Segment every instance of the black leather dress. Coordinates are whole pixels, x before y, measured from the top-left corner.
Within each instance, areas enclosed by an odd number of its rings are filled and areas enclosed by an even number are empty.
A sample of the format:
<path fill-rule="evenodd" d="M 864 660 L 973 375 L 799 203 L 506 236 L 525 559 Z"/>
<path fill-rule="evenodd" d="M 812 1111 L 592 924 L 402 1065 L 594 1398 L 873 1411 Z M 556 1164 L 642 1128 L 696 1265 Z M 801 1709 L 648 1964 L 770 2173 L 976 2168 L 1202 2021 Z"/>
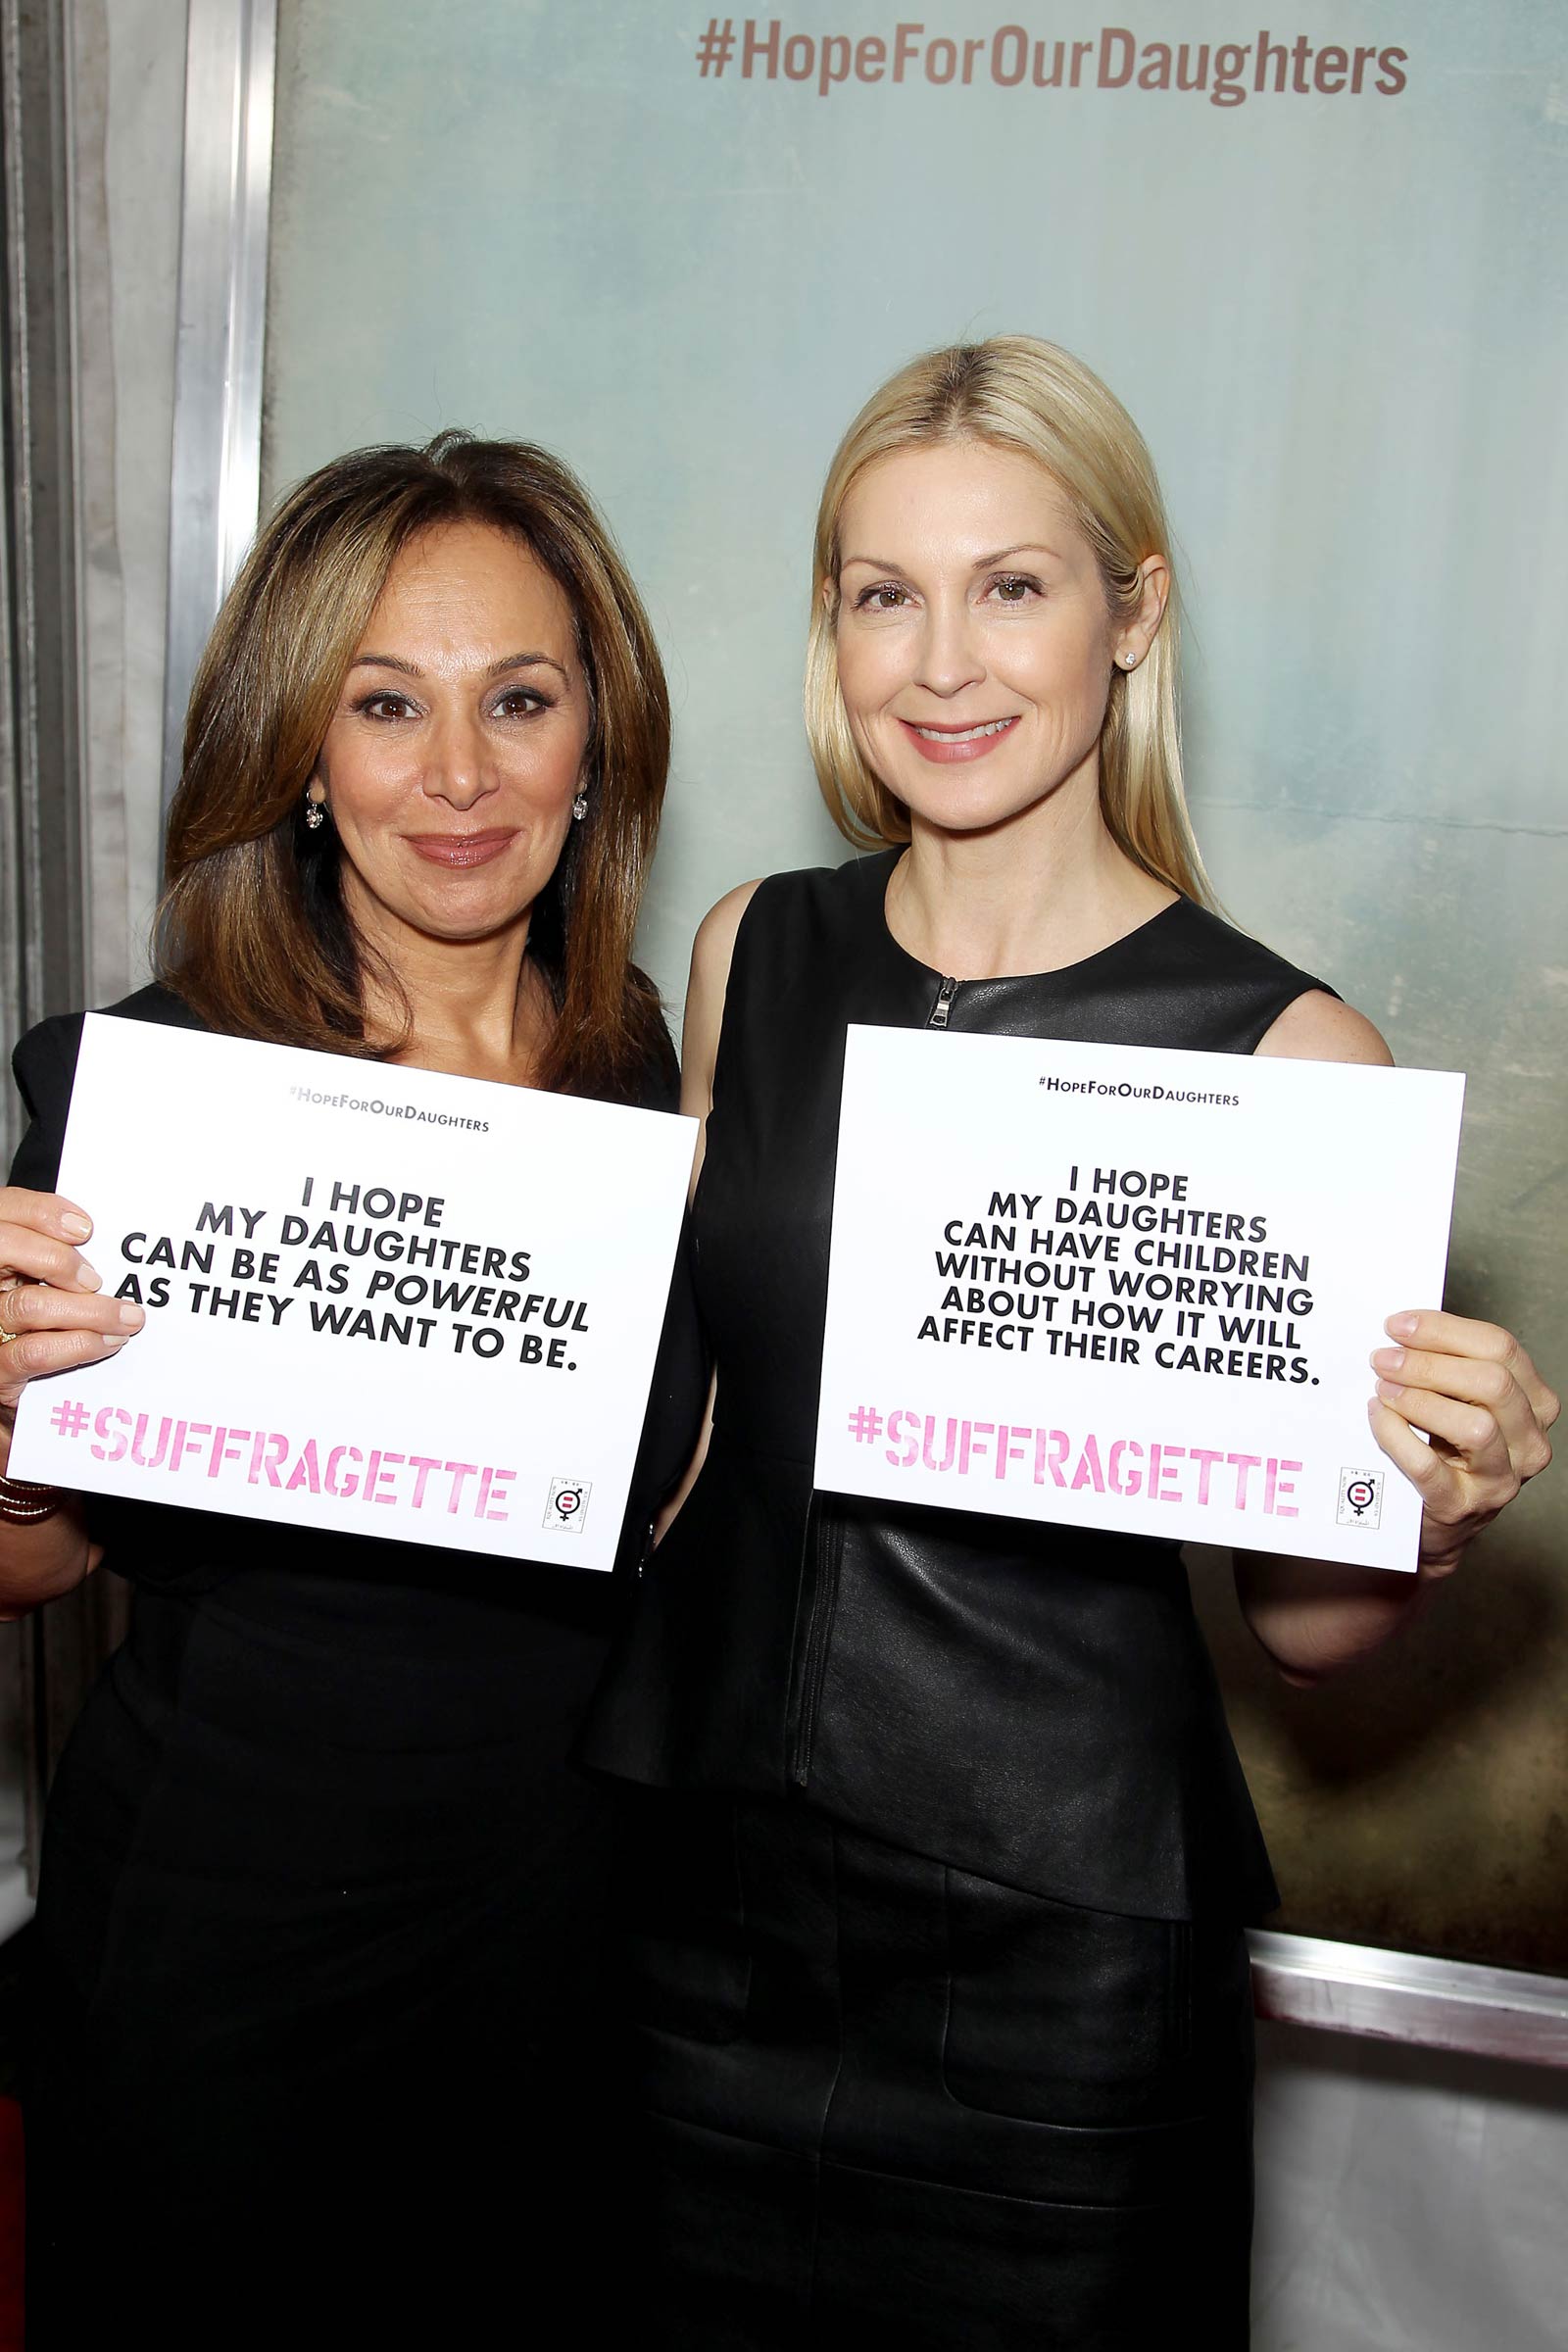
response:
<path fill-rule="evenodd" d="M 1250 1053 L 1287 1004 L 1318 983 L 1185 900 L 1068 970 L 955 986 L 900 949 L 884 921 L 892 854 L 762 883 L 741 923 L 730 973 L 694 1232 L 699 1301 L 718 1370 L 713 1444 L 687 1506 L 646 1571 L 633 1619 L 590 1720 L 586 1757 L 640 1788 L 642 1869 L 631 1916 L 670 2343 L 739 2347 L 862 2339 L 919 2345 L 1130 2346 L 1184 2310 L 1215 2352 L 1245 2343 L 1250 2022 L 1242 1927 L 1277 1900 L 1175 1544 L 812 1492 L 811 1475 L 844 1032 L 854 1022 Z"/>
<path fill-rule="evenodd" d="M 614 2178 L 602 1947 L 613 1838 L 610 1804 L 565 1762 L 655 1503 L 689 1456 L 703 1387 L 694 1317 L 677 1282 L 615 1578 L 105 1497 L 88 1498 L 91 1528 L 134 1592 L 129 1636 L 87 1699 L 50 1794 L 33 1947 L 33 2044 L 27 2073 L 29 2344 L 71 2352 L 128 2333 L 166 2348 L 481 2341 L 546 2244 L 551 2275 L 593 2323 Z M 16 1183 L 53 1189 L 79 1035 L 76 1018 L 45 1022 L 17 1048 L 16 1072 L 34 1119 L 14 1165 Z M 151 988 L 112 1009 L 125 1017 L 196 1026 L 179 1000 Z M 646 1076 L 645 1105 L 673 1108 L 673 1059 Z"/>

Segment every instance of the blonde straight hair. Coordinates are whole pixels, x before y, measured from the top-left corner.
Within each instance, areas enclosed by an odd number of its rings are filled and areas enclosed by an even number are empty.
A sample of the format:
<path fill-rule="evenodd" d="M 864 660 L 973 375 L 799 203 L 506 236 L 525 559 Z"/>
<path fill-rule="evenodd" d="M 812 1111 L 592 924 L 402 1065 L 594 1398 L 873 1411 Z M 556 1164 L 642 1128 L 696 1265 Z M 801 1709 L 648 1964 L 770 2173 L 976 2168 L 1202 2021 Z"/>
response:
<path fill-rule="evenodd" d="M 1056 346 L 1026 336 L 1000 336 L 979 344 L 947 346 L 910 362 L 875 392 L 852 423 L 829 467 L 817 517 L 805 694 L 807 729 L 820 789 L 836 824 L 861 850 L 908 841 L 907 808 L 865 764 L 853 739 L 840 689 L 837 657 L 841 516 L 849 491 L 867 465 L 909 448 L 969 439 L 1022 453 L 1048 471 L 1069 502 L 1095 554 L 1112 619 L 1129 619 L 1139 607 L 1141 563 L 1154 553 L 1169 559 L 1169 530 L 1152 458 L 1133 420 L 1104 384 L 1081 362 Z M 1113 671 L 1100 752 L 1100 794 L 1104 822 L 1116 843 L 1138 866 L 1201 905 L 1214 903 L 1189 819 L 1183 788 L 1177 702 L 1179 603 L 1173 575 L 1169 599 L 1148 656 L 1134 672 Z"/>

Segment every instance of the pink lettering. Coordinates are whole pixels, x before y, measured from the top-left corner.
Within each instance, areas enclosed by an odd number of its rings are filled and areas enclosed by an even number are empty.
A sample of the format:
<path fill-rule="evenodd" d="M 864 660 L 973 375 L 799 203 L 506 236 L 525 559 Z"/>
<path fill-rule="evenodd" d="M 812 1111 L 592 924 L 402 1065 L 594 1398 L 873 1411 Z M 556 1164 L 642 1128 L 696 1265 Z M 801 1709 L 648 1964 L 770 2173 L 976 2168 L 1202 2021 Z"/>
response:
<path fill-rule="evenodd" d="M 514 1479 L 515 1473 L 508 1469 L 487 1467 L 482 1471 L 474 1516 L 493 1521 L 506 1522 L 510 1516 L 506 1496 L 499 1491 Z M 502 1506 L 495 1508 L 489 1507 L 492 1501 Z"/>
<path fill-rule="evenodd" d="M 453 1479 L 453 1483 L 447 1505 L 448 1513 L 455 1515 L 459 1512 L 463 1488 L 467 1478 L 478 1474 L 478 1465 L 449 1461 L 443 1466 Z"/>
<path fill-rule="evenodd" d="M 327 1493 L 343 1499 L 351 1499 L 360 1486 L 359 1476 L 357 1470 L 343 1471 L 342 1466 L 347 1460 L 362 1465 L 364 1457 L 358 1448 L 351 1446 L 340 1446 L 333 1448 L 328 1455 L 324 1482 Z"/>
<path fill-rule="evenodd" d="M 967 1475 L 971 1457 L 986 1458 L 991 1450 L 983 1440 L 994 1434 L 995 1424 L 965 1421 L 961 1424 L 958 1468 L 959 1476 Z"/>
<path fill-rule="evenodd" d="M 288 1438 L 276 1433 L 257 1432 L 253 1445 L 247 1484 L 261 1484 L 265 1473 L 266 1483 L 274 1488 L 280 1487 L 278 1468 L 287 1456 L 289 1446 Z"/>
<path fill-rule="evenodd" d="M 1224 1460 L 1224 1455 L 1217 1451 L 1193 1446 L 1188 1457 L 1200 1465 L 1197 1500 L 1200 1505 L 1206 1506 L 1209 1500 L 1210 1476 L 1214 1466 Z"/>
<path fill-rule="evenodd" d="M 126 1453 L 129 1442 L 122 1432 L 130 1428 L 130 1417 L 122 1407 L 106 1406 L 99 1409 L 94 1419 L 95 1442 L 91 1445 L 91 1451 L 98 1460 L 112 1463 L 120 1461 Z M 119 1424 L 119 1432 L 111 1436 L 112 1426 Z"/>
<path fill-rule="evenodd" d="M 407 1457 L 397 1452 L 375 1449 L 371 1452 L 364 1483 L 362 1496 L 363 1501 L 394 1506 L 398 1499 L 395 1493 L 380 1493 L 381 1486 L 395 1486 L 389 1465 L 402 1465 Z"/>
<path fill-rule="evenodd" d="M 1237 1469 L 1236 1499 L 1235 1507 L 1242 1512 L 1247 1508 L 1247 1494 L 1250 1470 L 1261 1467 L 1261 1457 L 1233 1453 L 1226 1456 L 1227 1463 Z"/>
<path fill-rule="evenodd" d="M 252 1433 L 247 1429 L 235 1429 L 220 1426 L 214 1431 L 207 1471 L 208 1478 L 215 1479 L 219 1477 L 225 1462 L 240 1459 L 243 1448 L 242 1442 L 250 1440 Z"/>
<path fill-rule="evenodd" d="M 1066 1484 L 1062 1469 L 1069 1448 L 1069 1441 L 1065 1433 L 1059 1430 L 1039 1429 L 1036 1433 L 1034 1474 L 1034 1484 L 1045 1484 L 1048 1476 L 1058 1489 Z"/>
<path fill-rule="evenodd" d="M 1298 1515 L 1298 1507 L 1279 1498 L 1295 1493 L 1294 1481 L 1283 1476 L 1287 1472 L 1299 1472 L 1303 1466 L 1300 1461 L 1276 1459 L 1270 1456 L 1265 1465 L 1264 1510 L 1277 1515 L 1294 1517 Z"/>
<path fill-rule="evenodd" d="M 1176 1475 L 1167 1467 L 1173 1460 L 1186 1458 L 1186 1449 L 1180 1446 L 1156 1445 L 1151 1447 L 1149 1493 L 1149 1499 L 1169 1502 L 1180 1502 L 1183 1498 L 1179 1486 L 1168 1486 L 1164 1483 L 1168 1477 Z"/>
<path fill-rule="evenodd" d="M 304 1488 L 314 1494 L 321 1493 L 321 1478 L 316 1439 L 306 1441 L 285 1484 L 285 1491 L 291 1492 Z"/>
<path fill-rule="evenodd" d="M 1087 1436 L 1071 1482 L 1071 1490 L 1075 1492 L 1091 1485 L 1098 1494 L 1105 1492 L 1105 1482 L 1099 1451 L 1098 1441 L 1094 1436 Z"/>
<path fill-rule="evenodd" d="M 1123 1457 L 1129 1455 L 1142 1459 L 1144 1449 L 1137 1441 L 1117 1440 L 1111 1445 L 1106 1465 L 1107 1480 L 1111 1492 L 1132 1498 L 1142 1491 L 1143 1475 L 1141 1470 L 1135 1468 L 1128 1471 L 1124 1481 L 1121 1469 Z"/>
<path fill-rule="evenodd" d="M 1014 1443 L 1014 1439 L 1029 1439 L 1033 1434 L 1032 1428 L 1002 1424 L 997 1428 L 996 1476 L 999 1481 L 1005 1479 L 1008 1463 L 1027 1458 L 1028 1447 Z"/>

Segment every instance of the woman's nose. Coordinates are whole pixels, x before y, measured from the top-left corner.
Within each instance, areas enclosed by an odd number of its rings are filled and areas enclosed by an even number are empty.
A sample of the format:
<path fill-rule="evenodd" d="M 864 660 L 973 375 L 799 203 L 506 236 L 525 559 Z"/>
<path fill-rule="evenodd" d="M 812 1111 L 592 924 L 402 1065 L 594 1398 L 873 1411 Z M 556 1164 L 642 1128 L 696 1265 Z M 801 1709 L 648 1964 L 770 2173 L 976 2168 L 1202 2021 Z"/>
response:
<path fill-rule="evenodd" d="M 487 789 L 482 730 L 466 714 L 451 714 L 441 721 L 436 730 L 424 789 L 459 809 L 469 808 Z"/>
<path fill-rule="evenodd" d="M 928 612 L 919 652 L 917 682 L 938 695 L 950 698 L 984 675 L 984 664 L 965 599 L 933 601 Z"/>

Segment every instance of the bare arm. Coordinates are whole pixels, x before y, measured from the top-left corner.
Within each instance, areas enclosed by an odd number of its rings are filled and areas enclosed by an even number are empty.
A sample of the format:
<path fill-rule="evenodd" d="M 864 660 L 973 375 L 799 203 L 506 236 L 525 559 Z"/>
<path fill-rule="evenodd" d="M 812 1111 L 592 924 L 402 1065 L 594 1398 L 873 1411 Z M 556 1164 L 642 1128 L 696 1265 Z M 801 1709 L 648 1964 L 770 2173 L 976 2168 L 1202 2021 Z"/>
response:
<path fill-rule="evenodd" d="M 1410 1578 L 1343 1564 L 1250 1553 L 1236 1554 L 1236 1579 L 1242 1609 L 1252 1632 L 1289 1682 L 1308 1685 L 1367 1654 L 1414 1616 L 1438 1579 L 1453 1571 L 1468 1544 L 1552 1456 L 1545 1433 L 1558 1416 L 1559 1402 L 1515 1339 L 1497 1327 L 1435 1311 L 1404 1310 L 1385 1324 L 1392 1345 L 1372 1353 L 1377 1391 L 1368 1407 L 1371 1432 L 1380 1447 L 1420 1492 L 1424 1505 L 1419 1571 Z M 1276 1056 L 1392 1065 L 1392 1056 L 1380 1034 L 1363 1016 L 1319 991 L 1289 1005 L 1257 1049 Z"/>
<path fill-rule="evenodd" d="M 700 1120 L 699 1137 L 693 1164 L 690 1198 L 695 1199 L 706 1152 L 706 1122 L 712 1103 L 713 1079 L 730 967 L 738 927 L 759 883 L 755 881 L 736 887 L 714 906 L 699 927 L 694 944 L 683 1026 L 681 1111 Z M 717 1375 L 710 1384 L 703 1425 L 690 1462 L 676 1489 L 663 1504 L 656 1523 L 656 1543 L 661 1540 L 689 1495 L 705 1461 L 711 1434 Z"/>

